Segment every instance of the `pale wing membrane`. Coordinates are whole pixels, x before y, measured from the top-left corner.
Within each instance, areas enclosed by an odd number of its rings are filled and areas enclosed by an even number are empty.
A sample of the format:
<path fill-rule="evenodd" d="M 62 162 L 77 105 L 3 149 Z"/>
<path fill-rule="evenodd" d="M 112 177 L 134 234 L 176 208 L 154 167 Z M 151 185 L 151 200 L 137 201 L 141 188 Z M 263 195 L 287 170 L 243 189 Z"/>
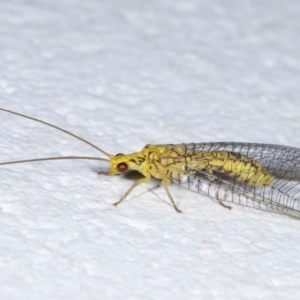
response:
<path fill-rule="evenodd" d="M 262 144 L 240 143 L 210 143 L 188 144 L 174 145 L 174 147 L 180 147 L 186 153 L 192 156 L 197 153 L 202 152 L 226 152 L 235 153 L 246 156 L 252 160 L 260 163 L 274 178 L 270 184 L 262 186 L 249 185 L 246 181 L 239 181 L 233 176 L 220 170 L 201 169 L 190 167 L 188 162 L 183 166 L 182 171 L 177 173 L 171 172 L 168 175 L 172 181 L 192 191 L 212 197 L 220 201 L 224 201 L 255 208 L 273 211 L 290 215 L 296 217 L 300 218 L 300 149 L 285 146 Z"/>

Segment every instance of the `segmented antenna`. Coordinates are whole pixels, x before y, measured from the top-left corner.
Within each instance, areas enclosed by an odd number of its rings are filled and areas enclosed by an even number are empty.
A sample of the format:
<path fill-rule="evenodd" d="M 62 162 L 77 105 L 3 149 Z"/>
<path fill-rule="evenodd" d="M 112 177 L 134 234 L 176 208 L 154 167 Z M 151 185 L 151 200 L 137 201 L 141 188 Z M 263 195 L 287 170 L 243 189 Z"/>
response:
<path fill-rule="evenodd" d="M 105 155 L 109 157 L 113 157 L 111 155 L 95 145 L 88 141 L 68 131 L 57 126 L 41 120 L 36 118 L 32 117 L 16 112 L 2 108 L 0 108 L 0 111 L 2 111 L 16 115 L 33 121 L 38 122 L 58 130 L 71 136 L 77 139 L 99 151 Z M 65 157 L 50 157 L 42 158 L 30 159 L 14 161 L 4 162 L 0 163 L 0 165 L 4 165 L 15 164 L 31 162 L 43 161 L 52 160 L 60 160 L 75 159 L 94 160 L 110 162 L 110 160 L 108 159 L 95 157 L 83 156 L 67 156 Z"/>
<path fill-rule="evenodd" d="M 88 141 L 68 131 L 57 126 L 44 121 L 36 118 L 32 117 L 16 112 L 7 109 L 1 108 L 0 109 L 2 111 L 26 118 L 33 121 L 38 122 L 53 128 L 65 133 L 87 144 L 95 149 L 99 151 L 108 157 L 111 157 L 111 155 L 95 145 Z"/>

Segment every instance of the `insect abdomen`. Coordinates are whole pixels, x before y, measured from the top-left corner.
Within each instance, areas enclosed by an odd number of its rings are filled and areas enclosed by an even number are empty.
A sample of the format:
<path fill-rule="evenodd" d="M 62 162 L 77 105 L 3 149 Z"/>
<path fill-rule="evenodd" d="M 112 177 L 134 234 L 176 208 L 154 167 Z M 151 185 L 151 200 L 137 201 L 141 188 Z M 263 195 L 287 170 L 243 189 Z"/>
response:
<path fill-rule="evenodd" d="M 238 153 L 223 151 L 217 151 L 193 152 L 189 150 L 183 151 L 183 148 L 169 145 L 162 154 L 159 162 L 173 172 L 187 172 L 200 171 L 202 170 L 209 174 L 213 174 L 214 171 L 220 172 L 225 174 L 240 182 L 244 182 L 248 185 L 253 186 L 265 186 L 270 184 L 275 178 L 257 161 L 253 160 L 246 156 Z"/>
<path fill-rule="evenodd" d="M 221 151 L 220 152 L 216 151 L 217 152 L 205 152 L 204 156 L 208 157 L 208 167 L 224 172 L 228 175 L 233 177 L 239 181 L 245 182 L 249 185 L 254 186 L 265 186 L 270 184 L 275 178 L 257 161 L 251 159 L 246 156 L 231 152 Z"/>

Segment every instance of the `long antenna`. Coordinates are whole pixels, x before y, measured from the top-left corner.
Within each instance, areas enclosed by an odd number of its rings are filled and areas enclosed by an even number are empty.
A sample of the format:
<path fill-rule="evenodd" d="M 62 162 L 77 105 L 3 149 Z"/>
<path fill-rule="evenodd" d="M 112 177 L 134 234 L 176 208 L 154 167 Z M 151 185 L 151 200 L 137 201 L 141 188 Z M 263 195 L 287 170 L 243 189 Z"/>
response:
<path fill-rule="evenodd" d="M 108 157 L 111 157 L 111 155 L 98 147 L 90 142 L 72 133 L 57 126 L 41 120 L 36 118 L 32 117 L 16 112 L 7 109 L 1 108 L 0 109 L 2 111 L 26 118 L 36 122 L 38 122 L 53 128 L 63 132 L 85 143 L 89 145 L 95 149 L 99 151 Z"/>
<path fill-rule="evenodd" d="M 52 160 L 65 160 L 69 159 L 88 160 L 97 160 L 109 162 L 111 161 L 109 159 L 93 157 L 77 156 L 66 156 L 64 157 L 52 157 L 40 158 L 23 160 L 13 161 L 8 162 L 4 162 L 0 163 L 0 165 L 18 164 L 21 163 L 34 162 Z"/>

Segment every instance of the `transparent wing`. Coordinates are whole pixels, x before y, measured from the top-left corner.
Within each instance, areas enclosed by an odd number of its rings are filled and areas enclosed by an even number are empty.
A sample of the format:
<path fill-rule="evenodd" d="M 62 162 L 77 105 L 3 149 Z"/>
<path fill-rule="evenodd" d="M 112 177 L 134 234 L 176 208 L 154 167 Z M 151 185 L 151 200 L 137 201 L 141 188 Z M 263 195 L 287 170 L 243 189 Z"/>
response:
<path fill-rule="evenodd" d="M 167 174 L 172 182 L 190 190 L 217 199 L 219 202 L 224 201 L 238 204 L 260 209 L 268 210 L 286 214 L 300 218 L 300 149 L 291 147 L 275 145 L 229 142 L 231 143 L 209 143 L 189 144 L 171 145 L 176 149 L 181 149 L 181 154 L 176 157 L 175 165 L 182 158 L 181 162 L 185 161 L 180 172 L 172 171 Z M 223 156 L 224 165 L 229 153 L 238 154 L 233 156 L 236 162 L 244 157 L 249 158 L 254 163 L 258 162 L 271 176 L 272 180 L 266 184 L 258 186 L 243 180 L 232 174 L 237 174 L 238 170 L 226 171 L 221 167 L 217 168 L 210 168 L 210 161 L 213 160 L 206 156 L 206 164 L 201 163 L 199 168 L 192 160 L 200 153 L 218 153 L 218 159 Z M 191 159 L 187 161 L 187 156 Z M 247 167 L 243 172 L 247 172 Z"/>

